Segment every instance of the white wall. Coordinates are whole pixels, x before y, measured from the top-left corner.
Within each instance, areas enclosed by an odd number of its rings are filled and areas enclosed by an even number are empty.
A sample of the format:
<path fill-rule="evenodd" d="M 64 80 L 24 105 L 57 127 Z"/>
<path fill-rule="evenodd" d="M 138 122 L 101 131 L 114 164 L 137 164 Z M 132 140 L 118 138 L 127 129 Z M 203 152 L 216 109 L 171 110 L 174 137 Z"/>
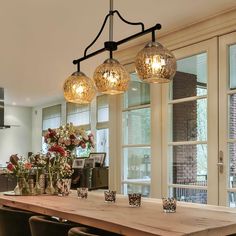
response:
<path fill-rule="evenodd" d="M 5 105 L 5 125 L 15 125 L 20 127 L 12 127 L 8 129 L 4 129 L 0 130 L 0 165 L 5 165 L 6 161 L 8 161 L 11 154 L 18 154 L 23 156 L 27 156 L 28 152 L 32 150 L 32 107 L 25 107 L 13 106 Z"/>

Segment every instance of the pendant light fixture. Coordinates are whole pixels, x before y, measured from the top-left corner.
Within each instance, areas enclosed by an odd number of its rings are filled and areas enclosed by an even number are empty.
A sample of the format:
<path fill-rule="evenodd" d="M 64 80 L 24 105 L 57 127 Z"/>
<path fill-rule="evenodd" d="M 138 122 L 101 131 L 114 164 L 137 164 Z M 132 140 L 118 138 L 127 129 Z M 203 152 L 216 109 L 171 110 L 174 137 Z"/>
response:
<path fill-rule="evenodd" d="M 163 47 L 160 43 L 156 42 L 155 41 L 155 37 L 154 35 L 153 40 L 153 41 L 147 44 L 137 55 L 135 60 L 135 64 L 136 70 L 140 79 L 144 82 L 153 83 L 163 83 L 170 82 L 173 78 L 175 74 L 176 70 L 176 60 L 173 54 L 167 49 Z"/>
<path fill-rule="evenodd" d="M 77 71 L 67 78 L 64 84 L 64 95 L 65 99 L 69 102 L 80 104 L 87 104 L 91 102 L 94 97 L 96 92 L 94 84 L 95 83 L 82 72 L 78 71 Z"/>
<path fill-rule="evenodd" d="M 94 73 L 93 79 L 94 79 L 96 87 L 97 87 L 98 91 L 104 94 L 111 94 L 109 95 L 119 94 L 125 92 L 128 88 L 128 84 L 130 80 L 130 77 L 128 73 L 125 69 L 117 60 L 113 59 L 113 52 L 111 47 L 109 50 L 110 54 L 110 58 L 105 60 L 104 63 L 97 67 Z M 110 12 L 111 14 L 109 18 L 109 40 L 108 44 L 113 41 L 113 13 L 112 15 L 113 9 L 113 0 L 110 0 Z"/>
<path fill-rule="evenodd" d="M 105 94 L 109 94 L 113 95 L 122 93 L 128 89 L 128 84 L 130 79 L 129 74 L 121 64 L 117 60 L 113 58 L 113 51 L 117 50 L 118 46 L 129 41 L 146 34 L 151 33 L 152 37 L 152 42 L 146 45 L 138 54 L 135 61 L 135 64 L 138 75 L 143 82 L 154 83 L 158 83 L 169 82 L 173 77 L 176 71 L 176 61 L 174 56 L 170 51 L 166 49 L 159 43 L 155 41 L 155 32 L 161 29 L 161 25 L 159 24 L 145 30 L 144 24 L 141 22 L 130 22 L 124 19 L 117 10 L 113 10 L 113 0 L 110 0 L 110 11 L 106 16 L 100 30 L 95 38 L 84 51 L 84 56 L 73 61 L 73 64 L 77 64 L 77 72 L 73 73 L 64 83 L 64 95 L 66 100 L 68 101 L 82 104 L 91 102 L 91 101 L 95 95 L 94 81 L 98 91 Z M 137 25 L 141 26 L 141 31 L 128 37 L 118 41 L 113 41 L 113 17 L 116 13 L 120 20 L 129 25 Z M 109 58 L 104 61 L 104 63 L 97 67 L 94 73 L 93 80 L 87 77 L 84 73 L 80 72 L 80 62 L 81 62 L 105 51 L 109 51 Z M 102 33 L 108 19 L 109 17 L 109 41 L 104 42 L 104 47 L 96 51 L 87 54 L 88 49 L 95 43 Z"/>

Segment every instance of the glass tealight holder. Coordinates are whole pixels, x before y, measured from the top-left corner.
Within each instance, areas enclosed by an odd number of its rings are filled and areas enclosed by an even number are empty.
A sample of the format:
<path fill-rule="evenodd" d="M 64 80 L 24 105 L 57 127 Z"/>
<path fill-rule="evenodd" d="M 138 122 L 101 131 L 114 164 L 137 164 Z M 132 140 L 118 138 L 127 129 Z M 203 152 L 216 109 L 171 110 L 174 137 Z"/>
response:
<path fill-rule="evenodd" d="M 78 198 L 85 199 L 87 199 L 88 195 L 88 188 L 84 187 L 79 187 L 81 188 L 77 188 L 77 190 Z"/>
<path fill-rule="evenodd" d="M 105 202 L 112 203 L 114 203 L 116 200 L 116 191 L 108 190 L 103 192 L 105 193 L 104 194 Z"/>
<path fill-rule="evenodd" d="M 130 193 L 129 195 L 128 193 L 129 205 L 129 206 L 134 207 L 140 207 L 141 205 L 141 196 L 143 196 L 139 193 Z"/>
<path fill-rule="evenodd" d="M 176 212 L 176 204 L 177 206 L 176 201 L 176 199 L 172 197 L 173 198 L 162 198 L 163 210 L 165 213 L 172 213 Z"/>

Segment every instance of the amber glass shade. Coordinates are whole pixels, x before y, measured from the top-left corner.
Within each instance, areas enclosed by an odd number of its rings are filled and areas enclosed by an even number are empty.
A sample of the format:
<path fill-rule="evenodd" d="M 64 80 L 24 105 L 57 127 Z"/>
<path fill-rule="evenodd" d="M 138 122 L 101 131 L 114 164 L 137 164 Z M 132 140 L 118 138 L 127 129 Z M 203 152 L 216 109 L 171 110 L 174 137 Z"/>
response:
<path fill-rule="evenodd" d="M 86 104 L 91 102 L 95 95 L 95 89 L 94 82 L 83 73 L 81 72 L 76 72 L 69 76 L 64 83 L 63 90 L 64 88 L 64 95 L 65 99 L 69 102 L 81 104 Z"/>
<path fill-rule="evenodd" d="M 95 84 L 99 92 L 103 93 L 104 94 L 112 94 L 110 95 L 118 94 L 122 93 L 128 89 L 128 85 L 129 83 L 130 77 L 128 73 L 125 69 L 117 60 L 113 59 L 106 59 L 103 64 L 97 67 L 94 73 L 94 77 Z"/>
<path fill-rule="evenodd" d="M 150 42 L 138 53 L 135 60 L 135 64 L 136 70 L 140 79 L 145 82 L 152 83 L 163 83 L 170 82 L 173 78 L 175 74 L 176 70 L 176 60 L 173 54 L 167 49 L 163 47 L 160 43 L 156 42 Z"/>

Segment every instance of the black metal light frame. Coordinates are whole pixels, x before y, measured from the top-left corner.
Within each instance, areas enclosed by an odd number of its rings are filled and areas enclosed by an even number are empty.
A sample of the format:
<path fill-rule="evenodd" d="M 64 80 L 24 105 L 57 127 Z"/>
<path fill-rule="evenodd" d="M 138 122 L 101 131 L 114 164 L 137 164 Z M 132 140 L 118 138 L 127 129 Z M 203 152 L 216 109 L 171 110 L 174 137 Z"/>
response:
<path fill-rule="evenodd" d="M 111 9 L 113 8 L 113 0 L 110 0 L 110 10 L 108 14 L 106 15 L 101 28 L 99 32 L 93 41 L 85 48 L 84 52 L 84 56 L 78 59 L 74 60 L 73 59 L 73 64 L 77 65 L 77 71 L 80 71 L 80 62 L 92 57 L 105 51 L 109 51 L 110 53 L 110 58 L 114 57 L 113 56 L 112 53 L 117 50 L 119 45 L 120 45 L 136 38 L 144 35 L 150 33 L 152 34 L 152 40 L 154 43 L 155 39 L 155 31 L 161 29 L 161 24 L 159 24 L 159 23 L 152 27 L 145 30 L 144 24 L 141 22 L 130 22 L 124 19 L 119 12 L 119 11 Z M 113 18 L 114 14 L 117 14 L 120 19 L 121 20 L 125 23 L 131 25 L 140 25 L 142 29 L 141 30 L 141 31 L 137 33 L 125 38 L 115 42 L 115 41 L 112 40 L 113 35 Z M 110 37 L 109 41 L 104 42 L 104 47 L 88 54 L 87 53 L 90 47 L 92 47 L 94 44 L 98 39 L 102 33 L 109 17 L 110 19 Z"/>

